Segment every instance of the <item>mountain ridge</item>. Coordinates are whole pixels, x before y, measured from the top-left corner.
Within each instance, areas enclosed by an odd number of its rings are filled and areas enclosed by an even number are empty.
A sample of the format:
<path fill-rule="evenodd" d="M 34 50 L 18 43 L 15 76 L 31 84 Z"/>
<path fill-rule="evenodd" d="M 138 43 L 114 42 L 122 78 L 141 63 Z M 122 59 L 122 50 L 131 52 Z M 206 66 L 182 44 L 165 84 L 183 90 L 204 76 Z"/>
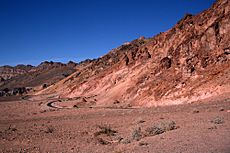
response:
<path fill-rule="evenodd" d="M 3 96 L 11 96 L 19 94 L 31 93 L 31 91 L 35 92 L 42 89 L 47 87 L 59 81 L 73 73 L 77 64 L 71 61 L 65 64 L 64 64 L 60 62 L 46 61 L 41 63 L 37 66 L 25 65 L 21 64 L 14 67 L 12 66 L 4 66 L 0 67 L 0 93 L 1 91 L 0 97 Z"/>

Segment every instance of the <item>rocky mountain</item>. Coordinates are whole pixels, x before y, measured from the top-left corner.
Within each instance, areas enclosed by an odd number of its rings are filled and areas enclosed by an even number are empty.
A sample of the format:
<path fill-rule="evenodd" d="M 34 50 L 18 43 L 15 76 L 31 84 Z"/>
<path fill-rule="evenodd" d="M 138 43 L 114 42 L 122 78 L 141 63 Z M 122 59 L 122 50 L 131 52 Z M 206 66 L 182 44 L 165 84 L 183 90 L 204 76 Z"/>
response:
<path fill-rule="evenodd" d="M 7 80 L 19 75 L 27 73 L 27 72 L 33 68 L 33 66 L 29 65 L 18 65 L 14 67 L 10 66 L 1 66 L 0 69 L 0 81 L 2 81 Z"/>
<path fill-rule="evenodd" d="M 0 96 L 6 95 L 10 96 L 11 95 L 21 94 L 33 89 L 34 90 L 40 90 L 49 86 L 63 79 L 73 73 L 77 64 L 71 61 L 69 63 L 65 64 L 58 62 L 50 62 L 46 61 L 35 67 L 28 65 L 18 65 L 14 67 L 8 66 L 6 66 L 0 67 L 0 78 L 1 76 L 0 89 L 1 91 Z"/>
<path fill-rule="evenodd" d="M 230 92 L 230 12 L 230 2 L 227 0 L 218 0 L 212 7 L 195 16 L 188 14 L 175 25 L 172 29 L 147 39 L 143 37 L 122 45 L 100 58 L 95 60 L 83 62 L 76 67 L 78 69 L 73 74 L 48 88 L 36 94 L 49 94 L 54 93 L 61 97 L 73 98 L 76 97 L 93 97 L 93 101 L 98 105 L 127 104 L 130 106 L 154 106 L 187 103 L 201 99 Z"/>

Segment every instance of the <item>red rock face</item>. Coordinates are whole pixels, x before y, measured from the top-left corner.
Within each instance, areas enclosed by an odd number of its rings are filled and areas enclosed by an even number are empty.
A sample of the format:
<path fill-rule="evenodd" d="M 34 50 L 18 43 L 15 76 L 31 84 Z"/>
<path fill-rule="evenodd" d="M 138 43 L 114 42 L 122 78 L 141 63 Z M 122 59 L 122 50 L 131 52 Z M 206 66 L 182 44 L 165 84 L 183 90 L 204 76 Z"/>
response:
<path fill-rule="evenodd" d="M 56 93 L 63 97 L 94 96 L 97 101 L 97 105 L 109 105 L 117 101 L 136 106 L 141 106 L 166 105 L 187 103 L 219 94 L 230 92 L 230 50 L 230 2 L 227 0 L 219 0 L 209 9 L 195 16 L 187 15 L 181 20 L 170 30 L 148 39 L 142 37 L 131 42 L 123 45 L 111 51 L 103 57 L 95 60 L 83 62 L 77 66 L 77 71 L 70 76 L 51 87 L 44 90 L 42 93 Z"/>

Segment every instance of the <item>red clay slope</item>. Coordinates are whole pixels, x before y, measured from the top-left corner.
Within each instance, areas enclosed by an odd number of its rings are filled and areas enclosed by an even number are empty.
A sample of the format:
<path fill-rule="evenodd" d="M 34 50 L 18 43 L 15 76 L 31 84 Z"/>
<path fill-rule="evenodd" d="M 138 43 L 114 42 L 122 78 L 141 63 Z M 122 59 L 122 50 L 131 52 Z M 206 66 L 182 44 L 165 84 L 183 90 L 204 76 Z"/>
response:
<path fill-rule="evenodd" d="M 129 43 L 127 43 L 111 51 L 107 54 L 99 59 L 85 62 L 77 66 L 77 71 L 70 76 L 37 94 L 45 94 L 54 93 L 62 97 L 68 97 L 70 98 L 82 96 L 89 97 L 94 97 L 93 99 L 97 105 L 111 105 L 115 103 L 127 104 L 131 106 L 148 106 L 167 105 L 187 103 L 217 95 L 230 93 L 230 5 L 230 1 L 226 0 L 219 0 L 209 9 L 195 16 L 187 15 L 170 30 L 148 39 L 142 37 Z"/>

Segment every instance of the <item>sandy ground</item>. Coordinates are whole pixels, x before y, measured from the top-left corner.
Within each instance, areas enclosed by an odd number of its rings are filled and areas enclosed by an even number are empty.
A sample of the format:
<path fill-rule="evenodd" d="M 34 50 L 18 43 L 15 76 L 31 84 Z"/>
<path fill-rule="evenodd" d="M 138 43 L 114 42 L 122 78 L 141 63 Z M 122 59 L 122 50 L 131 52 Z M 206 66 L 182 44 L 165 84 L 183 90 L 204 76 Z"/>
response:
<path fill-rule="evenodd" d="M 201 102 L 197 102 L 190 104 L 163 107 L 143 108 L 132 109 L 132 108 L 123 109 L 115 108 L 67 107 L 74 104 L 74 102 L 62 102 L 59 109 L 56 105 L 60 105 L 56 101 L 54 109 L 46 105 L 56 99 L 43 99 L 35 98 L 31 100 L 4 101 L 0 103 L 0 152 L 7 153 L 15 152 L 20 153 L 28 152 L 32 153 L 39 152 L 44 153 L 48 152 L 53 153 L 66 153 L 70 152 L 89 153 L 95 152 L 100 153 L 143 153 L 147 152 L 154 153 L 230 153 L 230 97 L 226 96 L 221 96 Z M 156 129 L 152 135 L 147 132 L 151 127 Z M 169 129 L 164 129 L 164 125 L 171 124 Z"/>

